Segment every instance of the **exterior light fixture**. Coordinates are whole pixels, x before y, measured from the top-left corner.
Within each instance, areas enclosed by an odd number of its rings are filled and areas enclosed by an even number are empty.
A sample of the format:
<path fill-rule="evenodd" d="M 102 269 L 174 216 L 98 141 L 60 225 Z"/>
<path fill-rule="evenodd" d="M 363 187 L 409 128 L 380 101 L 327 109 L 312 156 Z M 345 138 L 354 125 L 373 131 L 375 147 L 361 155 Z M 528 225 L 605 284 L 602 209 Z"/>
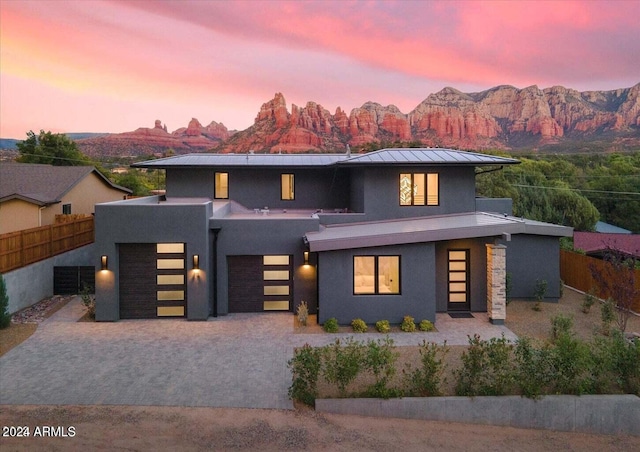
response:
<path fill-rule="evenodd" d="M 106 255 L 102 255 L 101 258 L 101 270 L 108 270 L 108 256 Z"/>
<path fill-rule="evenodd" d="M 303 256 L 304 254 L 304 265 L 308 265 L 309 263 L 309 251 L 304 251 Z"/>
<path fill-rule="evenodd" d="M 194 254 L 193 257 L 193 268 L 194 270 L 198 270 L 199 268 L 199 256 L 198 254 Z"/>

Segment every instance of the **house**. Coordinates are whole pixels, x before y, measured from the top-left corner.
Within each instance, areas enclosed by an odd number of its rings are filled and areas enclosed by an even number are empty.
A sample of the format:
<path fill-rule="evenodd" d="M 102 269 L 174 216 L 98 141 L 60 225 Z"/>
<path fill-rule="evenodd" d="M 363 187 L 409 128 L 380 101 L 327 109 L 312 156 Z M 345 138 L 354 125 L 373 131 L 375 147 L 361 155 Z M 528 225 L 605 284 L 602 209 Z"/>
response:
<path fill-rule="evenodd" d="M 113 184 L 92 166 L 56 166 L 37 164 L 8 163 L 4 162 L 0 165 L 0 234 L 52 224 L 57 214 L 92 214 L 96 203 L 120 200 L 131 194 L 131 190 Z"/>
<path fill-rule="evenodd" d="M 610 250 L 615 250 L 629 257 L 640 258 L 640 234 L 614 233 L 584 232 L 576 231 L 574 234 L 574 248 L 585 252 L 585 254 L 601 258 Z"/>
<path fill-rule="evenodd" d="M 238 312 L 291 311 L 304 299 L 321 324 L 333 316 L 343 325 L 358 317 L 369 323 L 383 319 L 399 323 L 405 315 L 435 321 L 436 312 L 485 312 L 493 323 L 502 323 L 505 317 L 505 278 L 508 271 L 513 277 L 512 297 L 533 297 L 537 279 L 548 281 L 547 299 L 559 298 L 559 237 L 571 236 L 573 229 L 511 216 L 511 200 L 475 199 L 475 174 L 519 163 L 514 159 L 446 149 L 385 149 L 365 154 L 206 154 L 184 155 L 137 163 L 134 167 L 166 170 L 166 195 L 96 205 L 96 271 L 97 320 L 110 321 L 127 318 L 184 317 L 192 321 Z"/>

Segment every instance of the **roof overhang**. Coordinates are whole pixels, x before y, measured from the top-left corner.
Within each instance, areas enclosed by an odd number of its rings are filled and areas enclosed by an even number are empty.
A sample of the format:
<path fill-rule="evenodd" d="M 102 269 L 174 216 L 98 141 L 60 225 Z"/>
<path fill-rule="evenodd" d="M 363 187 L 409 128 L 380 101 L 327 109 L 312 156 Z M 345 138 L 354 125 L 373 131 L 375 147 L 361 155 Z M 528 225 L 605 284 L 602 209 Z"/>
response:
<path fill-rule="evenodd" d="M 311 252 L 373 247 L 472 238 L 501 236 L 505 234 L 525 234 L 567 237 L 572 236 L 573 228 L 483 212 L 473 212 L 469 213 L 361 223 L 330 225 L 317 232 L 309 232 L 304 236 Z"/>

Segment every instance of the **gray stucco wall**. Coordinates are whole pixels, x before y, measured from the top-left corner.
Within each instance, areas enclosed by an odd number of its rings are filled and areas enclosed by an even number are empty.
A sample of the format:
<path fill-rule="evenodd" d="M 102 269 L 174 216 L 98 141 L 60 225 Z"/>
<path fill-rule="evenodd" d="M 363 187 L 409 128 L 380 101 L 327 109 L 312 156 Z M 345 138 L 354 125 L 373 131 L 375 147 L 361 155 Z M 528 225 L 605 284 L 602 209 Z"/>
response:
<path fill-rule="evenodd" d="M 349 324 L 354 318 L 360 318 L 369 323 L 374 323 L 379 320 L 388 320 L 392 323 L 400 323 L 405 315 L 412 315 L 418 322 L 424 319 L 435 321 L 436 297 L 435 288 L 436 284 L 435 273 L 435 246 L 431 243 L 421 244 L 403 245 L 352 250 L 331 251 L 319 253 L 318 262 L 318 279 L 319 303 L 318 322 L 322 323 L 335 316 L 340 324 Z M 400 272 L 401 295 L 354 295 L 354 280 L 353 257 L 357 255 L 400 255 Z"/>
<path fill-rule="evenodd" d="M 270 254 L 291 255 L 293 259 L 294 280 L 293 285 L 293 301 L 295 306 L 303 300 L 307 302 L 311 312 L 315 314 L 315 309 L 317 297 L 314 260 L 315 256 L 310 256 L 310 266 L 304 266 L 304 258 L 303 253 L 305 249 L 303 237 L 306 232 L 318 230 L 319 226 L 319 220 L 314 218 L 282 219 L 257 216 L 255 219 L 212 219 L 210 223 L 211 228 L 220 228 L 217 247 L 217 273 L 216 278 L 218 309 L 218 315 L 224 315 L 228 313 L 228 271 L 227 256 L 238 255 L 266 255 Z"/>
<path fill-rule="evenodd" d="M 109 271 L 97 270 L 96 275 L 96 319 L 100 321 L 114 321 L 119 319 L 119 256 L 118 243 L 146 243 L 181 242 L 186 244 L 187 278 L 187 317 L 191 320 L 205 320 L 209 316 L 211 301 L 209 296 L 210 290 L 211 238 L 208 225 L 212 212 L 212 205 L 210 201 L 195 200 L 191 203 L 176 204 L 167 202 L 158 202 L 157 196 L 141 199 L 96 205 L 95 223 L 96 227 L 96 247 L 93 265 L 100 270 L 100 255 L 107 255 L 109 260 Z M 198 253 L 200 262 L 200 271 L 196 273 L 192 271 L 191 256 Z"/>
<path fill-rule="evenodd" d="M 404 218 L 475 211 L 475 183 L 473 167 L 435 167 L 410 166 L 399 168 L 365 168 L 364 173 L 364 210 L 367 216 L 367 221 L 391 218 Z M 399 178 L 401 173 L 417 173 L 415 172 L 434 173 L 439 173 L 439 206 L 399 206 Z"/>
<path fill-rule="evenodd" d="M 9 302 L 8 313 L 14 313 L 24 308 L 32 305 L 43 299 L 53 295 L 54 266 L 89 266 L 94 265 L 95 257 L 95 245 L 91 244 L 50 258 L 3 274 L 5 280 Z"/>
<path fill-rule="evenodd" d="M 214 172 L 229 172 L 229 199 L 237 202 L 250 209 L 268 207 L 272 209 L 339 209 L 350 208 L 349 173 L 347 169 L 329 168 L 300 169 L 284 168 L 280 169 L 264 168 L 222 168 L 218 170 L 210 169 L 179 169 L 169 168 L 167 172 L 167 193 L 173 197 L 206 197 L 214 199 Z M 294 174 L 295 200 L 281 200 L 281 174 Z"/>
<path fill-rule="evenodd" d="M 557 301 L 560 295 L 559 237 L 518 234 L 511 236 L 511 241 L 501 243 L 507 246 L 507 273 L 511 273 L 513 284 L 510 294 L 511 298 L 534 298 L 534 291 L 537 280 L 547 280 L 546 300 L 551 301 Z"/>
<path fill-rule="evenodd" d="M 486 253 L 486 243 L 492 243 L 494 238 L 481 238 L 475 239 L 457 240 L 445 242 L 438 242 L 436 246 L 437 300 L 437 312 L 447 312 L 448 254 L 448 249 L 470 249 L 470 305 L 471 311 L 478 312 L 485 312 L 487 309 L 487 281 L 486 268 L 487 264 Z"/>

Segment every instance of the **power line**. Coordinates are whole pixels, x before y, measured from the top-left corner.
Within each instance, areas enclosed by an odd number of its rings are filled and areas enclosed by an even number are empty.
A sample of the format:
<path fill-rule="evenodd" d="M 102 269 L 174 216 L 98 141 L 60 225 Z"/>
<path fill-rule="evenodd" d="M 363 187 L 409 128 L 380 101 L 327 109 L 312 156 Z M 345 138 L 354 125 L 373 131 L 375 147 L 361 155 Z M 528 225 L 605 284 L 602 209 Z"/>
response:
<path fill-rule="evenodd" d="M 544 189 L 557 190 L 564 190 L 581 192 L 600 193 L 610 194 L 633 195 L 640 196 L 640 192 L 628 192 L 610 191 L 600 190 L 580 189 L 557 187 L 540 186 L 517 184 L 511 184 L 515 187 L 528 188 Z"/>

